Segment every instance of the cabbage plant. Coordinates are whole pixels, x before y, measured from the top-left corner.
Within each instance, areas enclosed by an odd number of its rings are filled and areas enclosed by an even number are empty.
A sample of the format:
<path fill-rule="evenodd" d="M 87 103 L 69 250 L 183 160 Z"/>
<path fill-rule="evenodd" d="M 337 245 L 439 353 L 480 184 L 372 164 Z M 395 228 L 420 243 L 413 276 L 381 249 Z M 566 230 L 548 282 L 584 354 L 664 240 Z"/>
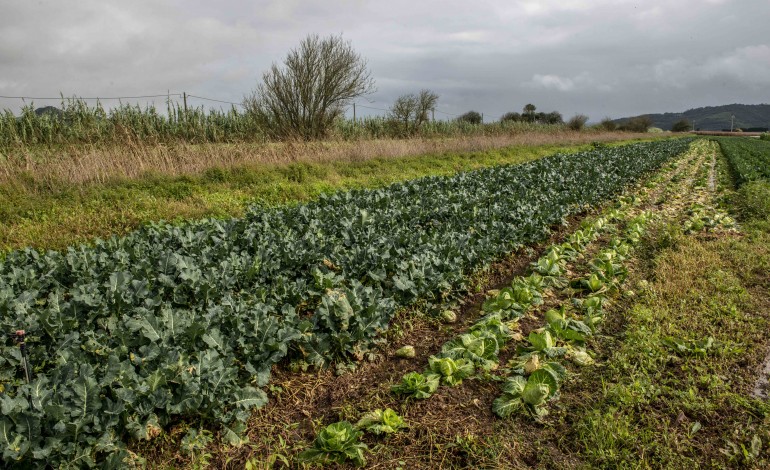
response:
<path fill-rule="evenodd" d="M 420 399 L 425 399 L 430 397 L 438 388 L 440 380 L 440 375 L 433 373 L 423 374 L 416 372 L 412 372 L 403 376 L 401 382 L 395 385 L 391 389 L 392 392 L 409 397 Z"/>
<path fill-rule="evenodd" d="M 564 308 L 560 310 L 550 309 L 545 314 L 545 318 L 548 324 L 548 329 L 555 336 L 563 341 L 580 344 L 584 343 L 587 337 L 591 336 L 593 332 L 589 326 L 585 322 L 568 317 Z"/>
<path fill-rule="evenodd" d="M 493 370 L 497 368 L 498 364 L 498 360 L 499 344 L 494 334 L 483 330 L 477 330 L 470 333 L 463 334 L 444 344 L 441 352 L 440 357 L 449 357 L 455 359 L 461 358 L 470 360 L 477 366 L 485 370 Z"/>
<path fill-rule="evenodd" d="M 357 430 L 347 420 L 329 425 L 320 431 L 312 446 L 299 454 L 298 458 L 301 462 L 316 463 L 326 465 L 334 463 L 340 464 L 351 461 L 360 466 L 366 465 L 364 453 L 368 448 L 366 444 L 360 442 L 360 437 L 363 433 Z"/>
<path fill-rule="evenodd" d="M 403 418 L 390 408 L 386 408 L 385 410 L 377 409 L 362 416 L 356 424 L 356 428 L 377 434 L 393 434 L 399 430 L 408 427 Z"/>
<path fill-rule="evenodd" d="M 517 411 L 523 409 L 538 417 L 547 415 L 546 403 L 555 396 L 559 387 L 559 379 L 552 371 L 543 368 L 535 371 L 527 378 L 519 375 L 508 378 L 503 386 L 503 394 L 493 402 L 493 412 L 504 419 Z"/>
<path fill-rule="evenodd" d="M 448 357 L 440 358 L 432 355 L 428 360 L 429 364 L 429 370 L 434 373 L 440 375 L 440 380 L 442 384 L 453 386 L 459 385 L 463 379 L 470 377 L 474 374 L 475 369 L 473 363 L 466 359 L 461 358 L 456 360 Z"/>
<path fill-rule="evenodd" d="M 538 353 L 546 357 L 557 357 L 562 356 L 567 352 L 567 348 L 558 346 L 556 339 L 552 333 L 549 330 L 545 329 L 541 331 L 533 331 L 528 335 L 527 339 L 531 346 L 520 348 L 520 352 Z"/>

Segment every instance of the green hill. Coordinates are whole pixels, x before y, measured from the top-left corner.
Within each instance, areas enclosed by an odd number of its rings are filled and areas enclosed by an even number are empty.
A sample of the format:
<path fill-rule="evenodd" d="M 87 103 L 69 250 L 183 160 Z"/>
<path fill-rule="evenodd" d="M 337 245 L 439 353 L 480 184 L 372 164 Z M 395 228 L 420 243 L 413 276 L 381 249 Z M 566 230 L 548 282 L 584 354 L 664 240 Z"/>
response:
<path fill-rule="evenodd" d="M 770 126 L 770 104 L 747 105 L 741 104 L 731 104 L 729 105 L 704 107 L 691 109 L 681 113 L 646 114 L 653 120 L 653 126 L 669 131 L 674 123 L 682 119 L 687 119 L 690 123 L 694 123 L 697 130 L 731 130 L 731 116 L 735 115 L 734 128 L 739 128 L 745 131 L 767 131 Z M 634 117 L 628 117 L 615 120 L 616 123 L 621 124 Z"/>

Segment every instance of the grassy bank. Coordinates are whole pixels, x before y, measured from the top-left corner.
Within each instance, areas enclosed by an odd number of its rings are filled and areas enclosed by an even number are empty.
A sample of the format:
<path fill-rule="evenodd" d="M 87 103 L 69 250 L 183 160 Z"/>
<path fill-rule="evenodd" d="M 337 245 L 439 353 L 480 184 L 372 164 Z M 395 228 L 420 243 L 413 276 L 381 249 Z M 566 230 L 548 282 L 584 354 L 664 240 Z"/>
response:
<path fill-rule="evenodd" d="M 311 199 L 324 192 L 361 187 L 374 187 L 428 175 L 443 175 L 492 165 L 519 163 L 553 153 L 578 151 L 589 147 L 591 142 L 609 142 L 634 135 L 568 133 L 562 136 L 541 134 L 521 135 L 516 137 L 449 140 L 419 140 L 330 143 L 254 147 L 218 145 L 173 147 L 138 147 L 134 149 L 103 149 L 68 157 L 30 160 L 28 164 L 4 162 L 5 176 L 0 178 L 0 251 L 30 246 L 49 249 L 58 249 L 95 238 L 125 233 L 148 221 L 239 216 L 247 203 L 280 204 Z"/>
<path fill-rule="evenodd" d="M 180 176 L 201 173 L 209 169 L 239 165 L 300 163 L 357 162 L 378 158 L 390 158 L 431 154 L 476 152 L 512 146 L 575 145 L 597 142 L 609 142 L 636 139 L 657 138 L 648 134 L 585 131 L 576 132 L 557 129 L 548 132 L 541 130 L 493 135 L 482 134 L 452 138 L 437 138 L 332 140 L 312 142 L 246 143 L 153 143 L 149 141 L 132 141 L 116 144 L 89 144 L 75 145 L 35 146 L 0 152 L 0 184 L 28 184 L 31 179 L 38 188 L 54 190 L 64 184 L 78 184 L 103 183 L 115 179 L 138 178 L 150 173 L 161 174 L 165 176 Z"/>
<path fill-rule="evenodd" d="M 614 318 L 616 338 L 603 341 L 603 352 L 607 358 L 606 367 L 580 381 L 586 392 L 569 423 L 569 438 L 575 451 L 594 466 L 618 468 L 695 468 L 701 466 L 767 468 L 770 439 L 770 407 L 766 399 L 755 394 L 762 363 L 767 357 L 767 332 L 770 325 L 770 227 L 766 220 L 745 223 L 741 236 L 685 236 L 672 226 L 662 230 L 651 244 L 663 248 L 648 267 L 647 276 L 653 282 L 641 290 L 640 300 Z M 671 341 L 685 343 L 684 349 L 672 347 Z"/>

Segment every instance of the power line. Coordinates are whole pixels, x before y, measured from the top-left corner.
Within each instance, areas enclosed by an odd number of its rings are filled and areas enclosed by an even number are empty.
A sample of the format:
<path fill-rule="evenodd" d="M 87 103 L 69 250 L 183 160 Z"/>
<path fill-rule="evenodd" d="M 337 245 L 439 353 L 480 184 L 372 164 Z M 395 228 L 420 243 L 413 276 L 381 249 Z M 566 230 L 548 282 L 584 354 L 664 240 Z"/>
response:
<path fill-rule="evenodd" d="M 75 99 L 88 100 L 109 100 L 132 99 L 154 98 L 176 96 L 182 96 L 181 92 L 172 94 L 167 93 L 160 95 L 145 95 L 133 96 L 111 97 L 66 97 L 62 96 L 58 97 L 40 97 L 18 96 L 8 96 L 0 95 L 0 98 L 11 99 L 34 100 L 71 100 Z"/>
<path fill-rule="evenodd" d="M 240 106 L 244 107 L 243 103 L 239 103 L 221 100 L 203 97 L 189 94 L 188 93 L 187 97 L 195 98 L 209 101 L 222 103 Z"/>
<path fill-rule="evenodd" d="M 385 109 L 367 106 L 356 103 L 356 105 L 357 107 L 382 111 L 387 112 L 390 110 Z"/>
<path fill-rule="evenodd" d="M 447 115 L 455 117 L 459 117 L 460 115 L 455 114 L 442 111 L 438 109 L 435 109 L 436 112 Z"/>
<path fill-rule="evenodd" d="M 184 93 L 164 93 L 166 94 L 129 96 L 111 97 L 81 97 L 77 96 L 69 97 L 64 96 L 56 97 L 41 97 L 19 96 L 12 96 L 0 95 L 0 98 L 7 99 L 36 100 L 104 100 L 142 99 L 155 98 L 182 97 Z M 242 103 L 233 102 L 229 101 L 210 98 L 191 94 L 187 94 L 187 97 L 191 98 L 195 98 L 208 101 L 234 105 L 243 107 Z"/>

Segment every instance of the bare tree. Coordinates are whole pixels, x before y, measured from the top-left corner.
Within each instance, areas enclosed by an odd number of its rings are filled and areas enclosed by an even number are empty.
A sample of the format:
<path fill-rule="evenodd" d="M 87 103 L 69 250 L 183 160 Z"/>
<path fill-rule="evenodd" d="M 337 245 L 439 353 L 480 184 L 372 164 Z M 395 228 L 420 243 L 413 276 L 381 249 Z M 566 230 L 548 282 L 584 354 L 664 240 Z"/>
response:
<path fill-rule="evenodd" d="M 282 139 L 286 138 L 317 139 L 326 136 L 335 119 L 339 118 L 354 98 L 374 92 L 375 88 L 365 59 L 355 52 L 350 42 L 343 40 L 341 36 L 330 36 L 322 39 L 317 35 L 310 35 L 300 42 L 299 47 L 290 51 L 281 66 L 274 63 L 269 71 L 263 74 L 263 80 L 249 97 L 244 98 L 244 105 L 248 112 L 253 113 L 270 137 Z"/>
<path fill-rule="evenodd" d="M 418 105 L 418 99 L 412 94 L 406 94 L 397 98 L 389 110 L 389 117 L 397 126 L 401 134 L 406 135 L 410 133 L 410 123 L 414 120 L 417 113 Z"/>
<path fill-rule="evenodd" d="M 430 90 L 422 89 L 417 98 L 417 105 L 416 126 L 418 127 L 428 120 L 428 113 L 434 109 L 438 101 L 438 95 Z"/>
<path fill-rule="evenodd" d="M 421 125 L 429 120 L 429 112 L 434 109 L 439 97 L 436 93 L 424 88 L 418 95 L 410 94 L 399 96 L 389 110 L 389 118 L 398 125 L 402 134 L 406 135 L 416 133 L 419 129 Z"/>

